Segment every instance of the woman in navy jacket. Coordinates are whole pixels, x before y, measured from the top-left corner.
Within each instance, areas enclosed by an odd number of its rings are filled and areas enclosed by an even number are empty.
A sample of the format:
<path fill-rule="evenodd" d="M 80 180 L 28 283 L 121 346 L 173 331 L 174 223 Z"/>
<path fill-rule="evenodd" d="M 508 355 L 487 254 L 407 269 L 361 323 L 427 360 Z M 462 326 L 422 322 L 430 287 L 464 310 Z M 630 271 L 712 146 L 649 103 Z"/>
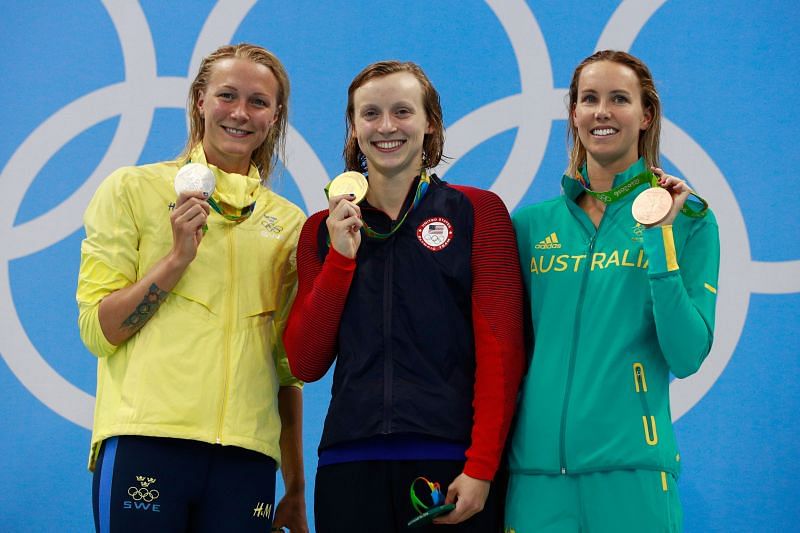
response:
<path fill-rule="evenodd" d="M 353 195 L 332 196 L 327 210 L 313 215 L 303 228 L 298 249 L 298 293 L 284 337 L 292 372 L 307 382 L 321 378 L 336 359 L 331 400 L 322 437 L 315 499 L 316 531 L 403 531 L 415 514 L 408 496 L 410 486 L 419 475 L 439 482 L 455 509 L 435 522 L 459 525 L 451 531 L 491 531 L 501 529 L 496 491 L 490 490 L 511 420 L 523 364 L 521 279 L 513 231 L 505 205 L 495 194 L 477 189 L 448 185 L 429 172 L 442 158 L 444 130 L 438 94 L 417 64 L 388 61 L 368 65 L 350 84 L 346 117 L 347 140 L 344 152 L 347 169 L 367 173 L 369 187 L 365 199 L 357 203 Z M 342 494 L 340 486 L 359 486 L 359 492 Z"/>

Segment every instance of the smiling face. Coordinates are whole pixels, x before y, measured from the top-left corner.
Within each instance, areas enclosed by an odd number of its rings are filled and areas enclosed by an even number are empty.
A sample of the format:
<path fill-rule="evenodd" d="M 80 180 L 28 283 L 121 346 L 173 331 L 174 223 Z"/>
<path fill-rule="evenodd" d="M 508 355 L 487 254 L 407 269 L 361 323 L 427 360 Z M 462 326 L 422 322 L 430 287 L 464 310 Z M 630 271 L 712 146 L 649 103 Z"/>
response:
<path fill-rule="evenodd" d="M 598 61 L 586 65 L 582 70 L 578 79 L 577 100 L 572 109 L 572 122 L 577 131 L 577 136 L 586 151 L 587 163 L 591 166 L 596 164 L 620 172 L 627 168 L 639 158 L 638 150 L 640 133 L 647 129 L 652 119 L 652 111 L 643 106 L 640 82 L 635 72 L 627 66 L 611 61 Z"/>
<path fill-rule="evenodd" d="M 356 89 L 353 98 L 353 128 L 351 134 L 356 138 L 359 148 L 366 158 L 370 177 L 376 176 L 409 178 L 415 176 L 422 167 L 423 142 L 426 134 L 433 133 L 425 112 L 422 87 L 415 76 L 408 72 L 397 72 L 388 75 L 372 78 Z"/>
<path fill-rule="evenodd" d="M 204 123 L 203 146 L 208 162 L 227 172 L 247 174 L 253 152 L 264 143 L 271 128 L 278 117 L 279 84 L 274 74 L 268 67 L 246 59 L 232 57 L 217 61 L 212 67 L 208 83 L 197 99 L 197 107 Z"/>

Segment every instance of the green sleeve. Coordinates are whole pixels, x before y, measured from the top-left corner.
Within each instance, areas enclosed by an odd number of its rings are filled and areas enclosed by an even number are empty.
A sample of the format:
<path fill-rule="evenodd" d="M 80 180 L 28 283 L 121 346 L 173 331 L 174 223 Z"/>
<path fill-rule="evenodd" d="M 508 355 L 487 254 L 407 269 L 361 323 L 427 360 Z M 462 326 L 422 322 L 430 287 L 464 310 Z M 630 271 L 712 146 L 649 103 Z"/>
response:
<path fill-rule="evenodd" d="M 516 213 L 512 217 L 512 224 L 515 232 L 523 282 L 524 293 L 523 296 L 523 329 L 526 358 L 526 366 L 529 367 L 533 356 L 535 341 L 532 319 L 533 312 L 532 307 L 532 294 L 530 265 L 531 257 L 531 252 L 530 235 L 528 217 L 525 211 Z"/>
<path fill-rule="evenodd" d="M 718 228 L 713 214 L 709 211 L 706 217 L 694 220 L 687 224 L 649 228 L 644 233 L 644 248 L 648 258 L 648 274 L 653 305 L 653 314 L 659 343 L 670 370 L 676 377 L 683 378 L 695 373 L 710 351 L 713 339 L 719 265 L 719 241 Z M 673 232 L 689 232 L 685 239 Z"/>
<path fill-rule="evenodd" d="M 524 283 L 524 287 L 529 298 L 530 288 L 530 249 L 528 223 L 528 218 L 524 211 L 515 213 L 512 217 L 512 224 L 514 229 L 520 261 L 521 271 Z"/>

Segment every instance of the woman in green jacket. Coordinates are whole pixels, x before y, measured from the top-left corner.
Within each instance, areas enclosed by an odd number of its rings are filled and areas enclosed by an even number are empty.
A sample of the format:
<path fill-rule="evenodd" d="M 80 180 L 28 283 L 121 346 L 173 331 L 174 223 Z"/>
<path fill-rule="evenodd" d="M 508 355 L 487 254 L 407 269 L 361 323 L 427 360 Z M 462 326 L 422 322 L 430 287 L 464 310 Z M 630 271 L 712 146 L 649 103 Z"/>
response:
<path fill-rule="evenodd" d="M 630 532 L 681 531 L 682 513 L 675 482 L 680 472 L 680 458 L 671 421 L 669 398 L 670 373 L 683 378 L 697 371 L 712 346 L 719 263 L 719 239 L 715 218 L 705 205 L 687 199 L 692 191 L 686 182 L 659 169 L 660 102 L 649 69 L 638 59 L 624 52 L 600 51 L 585 59 L 575 70 L 569 89 L 569 130 L 571 154 L 560 197 L 519 210 L 513 217 L 529 300 L 534 343 L 510 451 L 510 479 L 505 521 L 508 532 Z M 634 199 L 648 188 L 661 188 L 662 199 L 633 207 Z"/>

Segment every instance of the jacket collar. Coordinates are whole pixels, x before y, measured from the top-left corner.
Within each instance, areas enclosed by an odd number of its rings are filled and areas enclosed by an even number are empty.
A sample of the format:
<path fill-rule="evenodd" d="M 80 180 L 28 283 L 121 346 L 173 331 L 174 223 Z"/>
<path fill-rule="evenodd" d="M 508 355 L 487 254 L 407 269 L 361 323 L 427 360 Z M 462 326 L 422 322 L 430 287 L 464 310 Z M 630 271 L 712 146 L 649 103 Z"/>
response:
<path fill-rule="evenodd" d="M 237 209 L 241 209 L 254 203 L 262 185 L 262 181 L 258 170 L 251 162 L 248 175 L 226 172 L 214 165 L 208 164 L 202 145 L 198 144 L 189 152 L 189 161 L 203 164 L 209 167 L 215 175 L 216 183 L 215 192 L 211 195 L 217 202 Z"/>
<path fill-rule="evenodd" d="M 643 156 L 624 171 L 615 175 L 612 186 L 612 188 L 619 186 L 636 176 L 647 170 Z M 565 174 L 562 177 L 562 188 L 566 196 L 575 202 L 579 195 L 585 191 L 583 184 L 579 180 Z M 581 175 L 585 178 L 587 183 L 590 184 L 590 178 L 585 163 L 581 169 Z"/>

